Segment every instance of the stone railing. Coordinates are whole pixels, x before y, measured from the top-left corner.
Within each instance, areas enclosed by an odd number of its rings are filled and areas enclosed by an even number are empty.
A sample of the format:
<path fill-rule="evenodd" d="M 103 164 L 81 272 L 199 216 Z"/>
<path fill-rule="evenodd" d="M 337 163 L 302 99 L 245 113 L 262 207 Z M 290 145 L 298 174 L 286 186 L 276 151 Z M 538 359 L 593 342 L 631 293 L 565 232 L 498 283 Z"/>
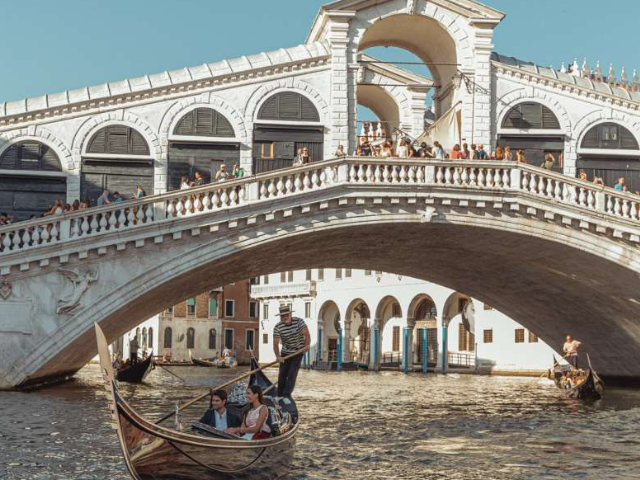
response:
<path fill-rule="evenodd" d="M 300 296 L 314 296 L 316 289 L 315 281 L 304 281 L 306 282 L 290 283 L 284 283 L 273 285 L 251 285 L 251 297 L 256 299 L 277 298 Z"/>
<path fill-rule="evenodd" d="M 6 254 L 64 242 L 132 231 L 151 225 L 197 216 L 324 189 L 339 185 L 379 187 L 422 187 L 517 192 L 635 222 L 640 222 L 640 197 L 528 165 L 495 161 L 464 161 L 355 157 L 345 157 L 276 171 L 232 181 L 221 182 L 120 203 L 50 216 L 0 227 L 0 257 Z"/>

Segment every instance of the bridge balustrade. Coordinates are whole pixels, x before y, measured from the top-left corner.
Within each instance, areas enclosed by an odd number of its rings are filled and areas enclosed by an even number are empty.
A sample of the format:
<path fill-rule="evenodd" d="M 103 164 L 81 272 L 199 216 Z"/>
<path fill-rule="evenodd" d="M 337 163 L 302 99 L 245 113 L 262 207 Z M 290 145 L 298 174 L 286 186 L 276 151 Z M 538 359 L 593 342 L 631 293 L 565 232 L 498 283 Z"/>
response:
<path fill-rule="evenodd" d="M 106 206 L 55 215 L 0 227 L 0 257 L 11 253 L 64 242 L 139 229 L 147 226 L 244 206 L 289 196 L 303 194 L 340 185 L 365 185 L 369 187 L 412 186 L 516 192 L 640 223 L 640 197 L 528 165 L 496 161 L 463 161 L 358 157 L 346 157 L 266 173 L 233 181 L 225 181 Z"/>

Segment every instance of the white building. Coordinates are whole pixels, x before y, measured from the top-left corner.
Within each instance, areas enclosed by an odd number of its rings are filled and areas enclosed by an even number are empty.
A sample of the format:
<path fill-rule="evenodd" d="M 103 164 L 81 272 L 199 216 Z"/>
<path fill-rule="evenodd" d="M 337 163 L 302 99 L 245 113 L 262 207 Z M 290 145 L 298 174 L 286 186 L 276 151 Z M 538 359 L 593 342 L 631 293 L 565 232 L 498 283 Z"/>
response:
<path fill-rule="evenodd" d="M 303 317 L 310 329 L 312 347 L 307 362 L 336 362 L 341 349 L 343 363 L 357 362 L 366 364 L 375 369 L 386 366 L 404 366 L 405 350 L 409 368 L 419 368 L 423 363 L 425 330 L 427 339 L 427 356 L 429 366 L 442 370 L 443 356 L 447 358 L 448 367 L 477 367 L 482 371 L 524 372 L 548 369 L 554 351 L 550 347 L 514 321 L 484 303 L 447 288 L 424 281 L 381 272 L 333 268 L 278 273 L 260 277 L 260 284 L 252 286 L 252 297 L 260 301 L 260 357 L 262 362 L 273 361 L 272 336 L 280 305 L 291 304 L 295 316 Z"/>
<path fill-rule="evenodd" d="M 124 359 L 129 358 L 130 354 L 129 345 L 131 340 L 135 337 L 138 339 L 139 351 L 140 356 L 144 350 L 149 354 L 157 355 L 159 351 L 159 340 L 160 322 L 159 315 L 155 315 L 121 337 L 118 341 L 111 345 L 112 351 L 121 355 Z"/>

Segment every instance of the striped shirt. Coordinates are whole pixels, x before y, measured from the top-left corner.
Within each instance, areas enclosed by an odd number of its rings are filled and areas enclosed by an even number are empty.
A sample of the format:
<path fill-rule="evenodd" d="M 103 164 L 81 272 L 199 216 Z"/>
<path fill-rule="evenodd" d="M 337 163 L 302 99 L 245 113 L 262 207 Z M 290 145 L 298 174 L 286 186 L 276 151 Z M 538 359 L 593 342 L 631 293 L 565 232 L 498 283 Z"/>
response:
<path fill-rule="evenodd" d="M 304 335 L 303 333 L 307 328 L 306 324 L 301 318 L 293 317 L 290 326 L 281 321 L 275 326 L 273 334 L 274 338 L 280 338 L 282 344 L 281 351 L 283 357 L 296 352 L 303 348 L 305 344 Z"/>

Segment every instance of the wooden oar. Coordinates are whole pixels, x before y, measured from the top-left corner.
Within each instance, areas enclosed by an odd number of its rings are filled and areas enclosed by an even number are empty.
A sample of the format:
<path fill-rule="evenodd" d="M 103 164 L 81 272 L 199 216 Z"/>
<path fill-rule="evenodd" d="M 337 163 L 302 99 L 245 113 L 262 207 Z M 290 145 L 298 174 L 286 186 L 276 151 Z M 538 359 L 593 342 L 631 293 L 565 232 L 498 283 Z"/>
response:
<path fill-rule="evenodd" d="M 549 370 L 538 377 L 528 385 L 525 388 L 527 389 L 532 387 L 533 386 L 541 379 L 546 375 L 548 375 Z M 566 353 L 568 354 L 564 355 L 561 359 L 564 359 L 570 354 Z M 555 360 L 555 355 L 554 357 L 554 362 L 560 364 L 556 361 Z"/>
<path fill-rule="evenodd" d="M 170 418 L 177 413 L 204 399 L 211 394 L 211 391 L 223 389 L 239 381 L 265 369 L 279 364 L 281 362 L 276 361 L 245 373 L 229 381 L 212 389 L 178 408 L 174 411 L 166 415 L 157 421 L 156 424 L 157 425 Z M 302 350 L 284 357 L 283 356 L 283 361 L 287 360 L 304 353 Z"/>
<path fill-rule="evenodd" d="M 165 366 L 156 364 L 156 365 L 175 377 L 184 382 L 186 381 L 183 378 L 172 372 L 167 368 Z"/>

